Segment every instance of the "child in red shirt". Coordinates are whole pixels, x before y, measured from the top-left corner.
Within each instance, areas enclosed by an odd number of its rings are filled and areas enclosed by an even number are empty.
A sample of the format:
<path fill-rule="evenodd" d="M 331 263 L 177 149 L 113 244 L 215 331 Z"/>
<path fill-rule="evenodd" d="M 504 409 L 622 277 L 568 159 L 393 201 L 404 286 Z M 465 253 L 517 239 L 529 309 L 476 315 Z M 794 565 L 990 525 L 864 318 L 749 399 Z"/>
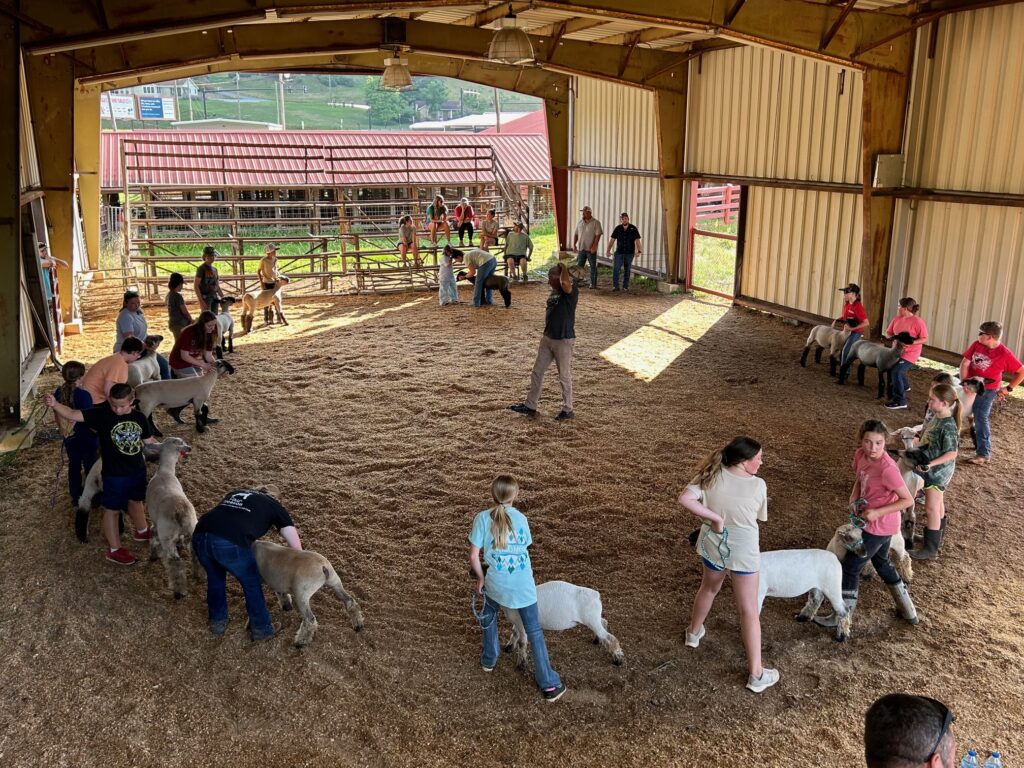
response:
<path fill-rule="evenodd" d="M 845 379 L 848 372 L 848 361 L 854 345 L 867 332 L 869 325 L 866 311 L 860 299 L 860 289 L 857 284 L 851 283 L 845 287 L 840 289 L 844 295 L 844 302 L 841 316 L 833 323 L 850 328 L 851 332 L 845 343 L 840 356 L 840 364 L 839 375 L 836 383 L 841 385 L 845 383 Z"/>
<path fill-rule="evenodd" d="M 1002 331 L 1001 323 L 990 321 L 979 326 L 979 338 L 966 351 L 960 366 L 960 376 L 961 382 L 974 375 L 986 379 L 986 389 L 976 397 L 973 410 L 976 450 L 977 455 L 966 462 L 970 464 L 988 464 L 991 456 L 991 434 L 989 420 L 990 411 L 1002 386 L 1002 374 L 1007 371 L 1014 373 L 1015 377 L 1005 390 L 1011 393 L 1024 379 L 1024 367 L 1008 348 L 999 341 Z"/>

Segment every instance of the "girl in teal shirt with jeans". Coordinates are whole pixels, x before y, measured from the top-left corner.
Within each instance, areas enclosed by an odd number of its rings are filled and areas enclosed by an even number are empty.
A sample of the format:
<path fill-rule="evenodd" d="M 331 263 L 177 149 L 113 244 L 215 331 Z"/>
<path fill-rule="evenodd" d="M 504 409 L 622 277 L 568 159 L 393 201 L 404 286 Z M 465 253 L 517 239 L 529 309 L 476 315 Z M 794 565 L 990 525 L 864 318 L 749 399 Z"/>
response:
<path fill-rule="evenodd" d="M 469 535 L 471 568 L 478 581 L 475 591 L 485 597 L 485 605 L 479 619 L 483 632 L 482 668 L 486 672 L 493 671 L 499 656 L 497 614 L 500 607 L 518 610 L 533 651 L 535 680 L 544 698 L 549 701 L 556 701 L 566 690 L 558 675 L 551 667 L 539 619 L 536 590 L 528 548 L 533 541 L 526 517 L 512 505 L 518 493 L 518 483 L 510 475 L 500 475 L 492 482 L 492 495 L 496 506 L 477 514 Z M 485 576 L 480 556 L 488 566 Z"/>

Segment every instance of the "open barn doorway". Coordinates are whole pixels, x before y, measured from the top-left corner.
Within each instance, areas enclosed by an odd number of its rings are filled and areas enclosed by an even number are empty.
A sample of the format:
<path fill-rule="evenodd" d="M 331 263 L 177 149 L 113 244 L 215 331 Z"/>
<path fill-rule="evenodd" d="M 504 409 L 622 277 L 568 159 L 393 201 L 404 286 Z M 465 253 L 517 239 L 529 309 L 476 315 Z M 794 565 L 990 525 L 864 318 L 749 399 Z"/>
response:
<path fill-rule="evenodd" d="M 736 296 L 739 230 L 741 215 L 743 189 L 740 185 L 694 182 L 691 186 L 689 201 L 688 230 L 689 239 L 687 277 L 687 288 L 729 298 Z"/>

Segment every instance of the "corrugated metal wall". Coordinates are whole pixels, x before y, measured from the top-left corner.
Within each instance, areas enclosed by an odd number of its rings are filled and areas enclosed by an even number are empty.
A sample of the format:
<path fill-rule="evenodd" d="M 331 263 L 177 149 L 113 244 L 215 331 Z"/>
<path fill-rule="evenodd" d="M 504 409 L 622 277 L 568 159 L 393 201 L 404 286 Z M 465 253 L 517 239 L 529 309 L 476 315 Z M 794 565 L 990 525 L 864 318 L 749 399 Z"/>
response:
<path fill-rule="evenodd" d="M 19 328 L 20 362 L 23 366 L 33 352 L 35 347 L 36 334 L 30 302 L 24 290 L 19 290 L 19 298 L 20 306 L 19 311 Z"/>
<path fill-rule="evenodd" d="M 861 121 L 863 78 L 858 72 L 780 52 L 751 46 L 703 55 L 699 65 L 691 62 L 688 116 L 687 169 L 699 173 L 811 181 L 860 183 Z"/>
<path fill-rule="evenodd" d="M 1024 209 L 918 201 L 912 210 L 910 202 L 900 201 L 899 221 L 908 228 L 909 255 L 895 260 L 904 265 L 905 283 L 898 274 L 890 283 L 893 301 L 904 295 L 912 295 L 922 306 L 922 315 L 929 327 L 929 344 L 951 352 L 963 352 L 976 336 L 978 324 L 987 320 L 998 320 L 1004 324 L 1004 343 L 1016 352 L 1024 351 Z"/>
<path fill-rule="evenodd" d="M 596 218 L 600 220 L 606 234 L 601 244 L 602 255 L 608 243 L 608 236 L 618 223 L 620 212 L 627 211 L 643 236 L 643 254 L 634 261 L 634 269 L 662 275 L 665 268 L 665 239 L 660 182 L 658 178 L 658 147 L 654 93 L 639 88 L 586 78 L 577 78 L 573 117 L 573 165 L 615 170 L 573 169 L 571 183 L 573 228 L 583 205 L 590 205 Z"/>
<path fill-rule="evenodd" d="M 953 191 L 1024 194 L 1024 157 L 1020 138 L 1024 131 L 1024 5 L 1017 4 L 949 15 L 939 20 L 933 55 L 929 58 L 931 27 L 923 27 L 918 36 L 906 149 L 905 185 Z M 978 323 L 995 318 L 1004 323 L 1004 342 L 1017 352 L 1024 352 L 1024 215 L 1021 208 L 902 200 L 897 205 L 887 312 L 891 314 L 900 295 L 917 298 L 930 331 L 930 345 L 952 352 L 962 352 L 976 336 Z"/>
<path fill-rule="evenodd" d="M 748 194 L 747 235 L 741 279 L 744 296 L 827 317 L 838 316 L 842 297 L 837 288 L 858 277 L 860 268 L 862 225 L 860 195 L 751 187 Z"/>
<path fill-rule="evenodd" d="M 22 64 L 19 69 L 20 81 L 20 131 L 21 151 L 20 174 L 20 186 L 21 190 L 40 186 L 40 176 L 31 121 L 30 107 L 24 65 Z"/>
<path fill-rule="evenodd" d="M 1024 194 L 1024 155 L 1021 144 L 1024 126 L 1024 4 L 1015 4 L 945 16 L 939 21 L 934 57 L 929 59 L 930 25 L 922 28 L 918 36 L 907 153 L 906 178 L 908 185 L 936 189 Z"/>

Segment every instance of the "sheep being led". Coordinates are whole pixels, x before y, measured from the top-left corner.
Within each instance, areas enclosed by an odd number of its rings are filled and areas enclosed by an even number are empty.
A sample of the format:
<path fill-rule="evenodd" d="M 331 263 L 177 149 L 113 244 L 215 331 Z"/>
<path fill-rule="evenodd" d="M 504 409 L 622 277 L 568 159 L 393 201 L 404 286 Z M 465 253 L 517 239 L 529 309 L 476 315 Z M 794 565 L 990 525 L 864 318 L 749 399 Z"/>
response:
<path fill-rule="evenodd" d="M 279 279 L 276 283 L 276 287 L 247 293 L 243 297 L 243 305 L 241 317 L 241 321 L 244 333 L 247 334 L 251 332 L 254 317 L 256 309 L 274 307 L 279 322 L 283 325 L 289 325 L 282 310 L 282 292 L 287 280 Z"/>
<path fill-rule="evenodd" d="M 602 644 L 611 655 L 614 665 L 621 665 L 624 661 L 624 653 L 617 639 L 607 631 L 607 622 L 603 619 L 601 598 L 598 591 L 563 581 L 548 581 L 537 586 L 537 601 L 540 627 L 545 631 L 563 631 L 581 624 L 587 626 L 594 634 L 596 643 Z M 517 651 L 517 668 L 524 669 L 527 661 L 528 639 L 518 610 L 505 608 L 505 614 L 512 624 L 512 632 L 505 646 L 506 651 Z"/>
<path fill-rule="evenodd" d="M 803 622 L 813 619 L 823 600 L 827 599 L 840 620 L 836 626 L 835 640 L 842 641 L 849 637 L 851 617 L 842 598 L 842 567 L 836 555 L 832 551 L 815 549 L 763 551 L 760 556 L 760 574 L 758 584 L 758 612 L 762 608 L 765 597 L 793 598 L 810 593 L 804 608 L 797 614 L 796 619 Z"/>
<path fill-rule="evenodd" d="M 284 610 L 290 610 L 294 602 L 302 620 L 294 639 L 295 647 L 303 647 L 310 643 L 318 626 L 316 617 L 310 609 L 309 600 L 320 588 L 326 585 L 342 600 L 349 615 L 353 629 L 358 632 L 363 629 L 363 619 L 359 605 L 345 590 L 337 573 L 326 557 L 308 550 L 298 550 L 263 540 L 254 542 L 252 550 L 263 581 L 276 593 Z"/>
<path fill-rule="evenodd" d="M 225 352 L 234 353 L 233 340 L 233 331 L 234 325 L 230 307 L 236 302 L 236 298 L 228 296 L 217 300 L 214 303 L 217 325 L 217 335 L 215 341 L 215 353 L 217 357 L 222 359 Z M 215 309 L 219 304 L 219 311 Z"/>
<path fill-rule="evenodd" d="M 829 325 L 818 325 L 811 329 L 801 356 L 800 362 L 802 367 L 806 367 L 809 354 L 813 345 L 817 345 L 815 352 L 815 362 L 820 363 L 823 352 L 827 349 L 829 353 L 830 375 L 835 375 L 840 353 L 850 333 L 849 325 L 839 330 Z"/>
<path fill-rule="evenodd" d="M 185 596 L 187 589 L 186 562 L 191 561 L 191 537 L 197 522 L 196 511 L 184 492 L 175 472 L 178 459 L 187 457 L 191 450 L 190 446 L 181 438 L 169 437 L 160 444 L 158 469 L 147 485 L 145 503 L 156 534 L 150 539 L 150 560 L 161 559 L 167 572 L 169 586 L 177 600 Z"/>
<path fill-rule="evenodd" d="M 860 340 L 855 343 L 845 365 L 840 368 L 839 373 L 838 383 L 843 384 L 854 361 L 861 361 L 857 373 L 858 383 L 863 386 L 867 367 L 875 367 L 878 371 L 878 398 L 884 397 L 886 386 L 886 373 L 898 363 L 906 346 L 913 344 L 916 339 L 906 332 L 901 332 L 894 337 L 893 347 L 887 347 L 881 344 Z"/>
<path fill-rule="evenodd" d="M 219 421 L 210 417 L 208 403 L 214 386 L 221 374 L 234 374 L 235 368 L 229 363 L 222 360 L 216 360 L 213 371 L 201 376 L 144 383 L 135 390 L 140 412 L 149 419 L 151 430 L 159 438 L 162 434 L 153 421 L 152 414 L 159 405 L 168 409 L 175 420 L 183 424 L 180 418 L 180 409 L 191 403 L 193 406 L 197 433 L 205 432 L 206 425 Z"/>

